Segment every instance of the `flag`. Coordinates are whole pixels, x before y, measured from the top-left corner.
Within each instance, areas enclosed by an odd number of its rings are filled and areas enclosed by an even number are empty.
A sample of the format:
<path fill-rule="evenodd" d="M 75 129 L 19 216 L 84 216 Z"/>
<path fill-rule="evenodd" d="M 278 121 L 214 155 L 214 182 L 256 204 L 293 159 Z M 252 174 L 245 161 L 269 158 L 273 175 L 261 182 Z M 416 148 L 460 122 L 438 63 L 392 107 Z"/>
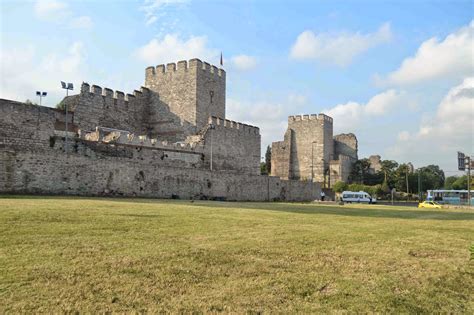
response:
<path fill-rule="evenodd" d="M 220 65 L 223 66 L 223 55 L 221 51 L 220 60 Z"/>

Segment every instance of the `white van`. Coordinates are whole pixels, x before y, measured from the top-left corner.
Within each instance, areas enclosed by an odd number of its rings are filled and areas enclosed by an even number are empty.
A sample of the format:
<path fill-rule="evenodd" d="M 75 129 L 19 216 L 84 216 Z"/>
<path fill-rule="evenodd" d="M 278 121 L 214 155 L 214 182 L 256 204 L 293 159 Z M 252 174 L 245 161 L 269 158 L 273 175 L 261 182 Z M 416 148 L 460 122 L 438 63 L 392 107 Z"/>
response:
<path fill-rule="evenodd" d="M 376 198 L 372 198 L 368 193 L 361 191 L 357 192 L 347 191 L 343 191 L 342 196 L 342 201 L 350 203 L 354 202 L 361 203 L 366 203 L 370 204 L 371 203 L 376 203 Z"/>

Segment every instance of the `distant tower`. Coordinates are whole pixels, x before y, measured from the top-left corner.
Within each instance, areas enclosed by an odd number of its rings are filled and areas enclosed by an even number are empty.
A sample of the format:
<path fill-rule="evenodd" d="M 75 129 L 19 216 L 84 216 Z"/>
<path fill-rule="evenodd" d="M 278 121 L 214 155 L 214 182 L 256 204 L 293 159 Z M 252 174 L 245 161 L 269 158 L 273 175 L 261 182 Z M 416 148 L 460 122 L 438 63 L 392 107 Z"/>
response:
<path fill-rule="evenodd" d="M 208 120 L 210 116 L 216 116 L 221 118 L 225 118 L 225 99 L 226 77 L 225 71 L 209 64 L 198 59 L 193 59 L 188 62 L 182 61 L 165 65 L 159 65 L 155 67 L 148 67 L 146 71 L 145 86 L 151 90 L 153 94 L 155 104 L 158 104 L 154 110 L 156 114 L 161 120 L 156 124 L 171 122 L 175 125 L 178 123 L 183 127 L 185 135 L 189 135 L 194 134 L 208 124 Z"/>
<path fill-rule="evenodd" d="M 333 156 L 334 151 L 333 130 L 333 123 L 332 118 L 323 114 L 315 115 L 288 116 L 288 128 L 283 141 L 272 143 L 272 175 L 283 178 L 298 179 L 305 179 L 309 180 L 313 177 L 314 180 L 320 182 L 324 181 L 324 174 L 329 168 L 329 164 Z"/>

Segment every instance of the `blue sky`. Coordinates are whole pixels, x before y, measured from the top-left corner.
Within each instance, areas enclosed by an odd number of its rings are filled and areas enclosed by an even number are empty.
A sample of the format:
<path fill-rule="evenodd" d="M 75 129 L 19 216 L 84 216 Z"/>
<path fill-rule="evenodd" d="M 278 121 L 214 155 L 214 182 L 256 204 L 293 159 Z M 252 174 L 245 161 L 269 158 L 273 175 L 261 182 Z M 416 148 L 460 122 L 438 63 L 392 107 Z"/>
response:
<path fill-rule="evenodd" d="M 18 100 L 35 99 L 36 89 L 50 92 L 44 103 L 53 107 L 63 96 L 59 80 L 74 82 L 77 87 L 83 81 L 128 92 L 144 84 L 144 67 L 196 57 L 217 64 L 222 51 L 227 75 L 227 118 L 260 126 L 262 135 L 262 147 L 282 138 L 286 127 L 286 116 L 296 114 L 326 113 L 334 118 L 335 133 L 352 132 L 358 136 L 360 158 L 379 153 L 385 159 L 414 163 L 415 167 L 437 163 L 449 174 L 456 170 L 456 150 L 474 153 L 474 82 L 473 1 L 205 1 L 171 0 L 109 1 L 66 1 L 62 0 L 12 1 L 1 0 L 0 50 L 1 54 L 1 80 L 0 97 Z"/>

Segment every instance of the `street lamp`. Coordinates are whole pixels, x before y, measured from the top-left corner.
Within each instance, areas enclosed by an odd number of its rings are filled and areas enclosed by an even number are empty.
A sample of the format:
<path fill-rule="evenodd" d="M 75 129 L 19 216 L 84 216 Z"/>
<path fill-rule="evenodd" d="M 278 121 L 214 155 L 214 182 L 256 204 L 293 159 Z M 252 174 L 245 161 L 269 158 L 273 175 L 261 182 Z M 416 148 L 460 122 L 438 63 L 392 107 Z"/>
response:
<path fill-rule="evenodd" d="M 46 97 L 47 96 L 47 92 L 37 91 L 36 90 L 36 95 L 39 96 L 40 104 L 41 106 L 42 104 L 42 97 Z"/>
<path fill-rule="evenodd" d="M 65 149 L 66 155 L 68 158 L 68 107 L 67 102 L 66 100 L 64 104 L 65 106 L 65 130 Z M 73 90 L 73 85 L 72 83 L 68 83 L 66 84 L 65 82 L 61 81 L 61 84 L 62 88 L 66 90 L 66 97 L 68 97 L 68 92 L 69 90 Z"/>
<path fill-rule="evenodd" d="M 214 170 L 213 169 L 213 144 L 212 129 L 213 131 L 215 129 L 215 125 L 211 124 L 209 124 L 209 129 L 211 130 L 210 135 L 210 171 Z"/>

